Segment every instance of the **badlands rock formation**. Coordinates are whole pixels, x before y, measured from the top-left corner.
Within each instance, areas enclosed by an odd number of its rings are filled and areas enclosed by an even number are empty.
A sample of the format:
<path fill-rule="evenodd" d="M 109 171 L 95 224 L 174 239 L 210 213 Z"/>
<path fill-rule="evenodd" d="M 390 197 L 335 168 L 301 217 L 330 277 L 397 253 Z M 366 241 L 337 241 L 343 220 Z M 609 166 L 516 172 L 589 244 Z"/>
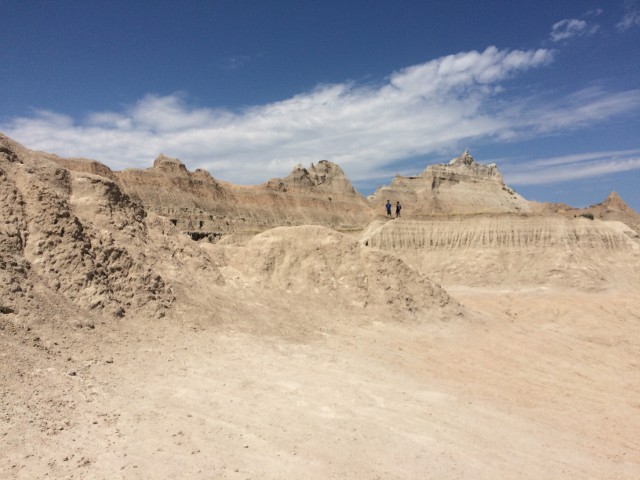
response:
<path fill-rule="evenodd" d="M 172 303 L 172 295 L 144 252 L 148 239 L 148 230 L 145 221 L 146 213 L 140 205 L 131 202 L 113 181 L 101 176 L 72 172 L 25 149 L 7 139 L 2 137 L 0 173 L 0 193 L 3 223 L 2 236 L 2 292 L 0 309 L 8 313 L 28 316 L 37 305 L 37 298 L 43 287 L 47 295 L 64 298 L 93 310 L 106 310 L 118 316 L 122 315 L 131 307 L 137 311 L 149 309 L 151 314 L 159 314 Z"/>
<path fill-rule="evenodd" d="M 399 202 L 405 207 L 403 211 L 409 212 L 413 218 L 430 217 L 437 215 L 493 213 L 526 213 L 530 211 L 529 203 L 505 184 L 495 164 L 480 166 L 466 150 L 461 156 L 452 160 L 447 164 L 430 165 L 417 177 L 405 177 L 397 175 L 389 186 L 378 189 L 369 200 L 381 211 L 388 198 Z"/>
<path fill-rule="evenodd" d="M 260 186 L 239 186 L 216 180 L 206 171 L 199 169 L 190 173 L 180 160 L 160 155 L 149 170 L 129 169 L 119 172 L 111 172 L 107 167 L 91 161 L 54 159 L 59 163 L 72 170 L 101 174 L 118 182 L 123 191 L 150 211 L 169 218 L 173 224 L 196 240 L 204 239 L 215 241 L 231 233 L 241 236 L 251 235 L 278 226 L 317 224 L 325 225 L 340 231 L 359 230 L 370 221 L 371 212 L 365 199 L 357 193 L 338 165 L 323 160 L 307 169 L 297 165 L 289 176 L 283 179 L 275 178 Z"/>
<path fill-rule="evenodd" d="M 626 224 L 637 232 L 640 232 L 640 215 L 629 207 L 614 190 L 603 202 L 584 208 L 575 208 L 565 205 L 548 203 L 534 206 L 535 209 L 545 213 L 554 213 L 563 215 L 569 217 L 574 217 L 581 216 L 585 218 L 595 218 L 607 221 L 611 220 L 620 221 Z"/>
<path fill-rule="evenodd" d="M 447 164 L 429 167 L 419 177 L 397 178 L 369 202 L 356 193 L 339 166 L 323 161 L 254 187 L 233 186 L 202 171 L 189 172 L 179 160 L 159 156 L 150 169 L 115 172 L 97 162 L 31 151 L 0 134 L 0 478 L 177 479 L 183 478 L 436 479 L 637 479 L 640 466 L 638 351 L 640 340 L 640 242 L 636 214 L 615 196 L 586 210 L 528 203 L 504 184 L 496 167 L 478 165 L 467 153 Z M 388 195 L 405 203 L 402 219 L 386 221 L 382 207 Z"/>

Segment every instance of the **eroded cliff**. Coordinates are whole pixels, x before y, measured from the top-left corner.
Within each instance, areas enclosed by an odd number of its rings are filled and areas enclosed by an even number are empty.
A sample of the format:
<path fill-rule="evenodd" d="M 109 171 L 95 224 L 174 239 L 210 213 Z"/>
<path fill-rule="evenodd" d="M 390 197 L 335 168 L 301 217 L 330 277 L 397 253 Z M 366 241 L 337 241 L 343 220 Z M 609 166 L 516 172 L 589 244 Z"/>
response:
<path fill-rule="evenodd" d="M 115 173 L 117 179 L 127 193 L 152 211 L 169 218 L 177 227 L 197 240 L 204 238 L 214 241 L 227 234 L 251 235 L 278 226 L 313 224 L 325 225 L 337 230 L 348 231 L 360 229 L 369 222 L 371 214 L 367 201 L 357 193 L 338 165 L 323 161 L 307 170 L 299 165 L 284 179 L 277 178 L 259 186 L 240 186 L 217 180 L 204 170 L 188 171 L 181 161 L 160 155 L 149 170 L 129 169 Z"/>
<path fill-rule="evenodd" d="M 370 198 L 371 204 L 381 212 L 387 200 L 394 202 L 400 201 L 403 207 L 402 214 L 413 218 L 430 217 L 438 215 L 500 213 L 528 213 L 530 209 L 528 202 L 505 184 L 495 164 L 485 165 L 478 164 L 466 150 L 462 155 L 452 160 L 447 164 L 438 164 L 427 167 L 420 175 L 408 177 L 397 175 L 389 186 L 379 188 Z"/>

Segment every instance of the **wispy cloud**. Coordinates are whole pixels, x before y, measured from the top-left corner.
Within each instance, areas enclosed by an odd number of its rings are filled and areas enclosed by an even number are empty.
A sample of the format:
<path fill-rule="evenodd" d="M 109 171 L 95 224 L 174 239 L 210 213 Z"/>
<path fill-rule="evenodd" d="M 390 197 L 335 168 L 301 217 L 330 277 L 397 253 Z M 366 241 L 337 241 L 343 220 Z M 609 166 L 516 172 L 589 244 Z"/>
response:
<path fill-rule="evenodd" d="M 640 10 L 634 10 L 626 13 L 620 21 L 616 24 L 616 28 L 620 31 L 625 31 L 631 28 L 635 27 L 640 26 Z"/>
<path fill-rule="evenodd" d="M 515 119 L 514 129 L 521 135 L 528 135 L 547 133 L 555 131 L 567 131 L 586 127 L 609 119 L 625 112 L 631 112 L 640 107 L 640 89 L 615 92 L 611 92 L 600 87 L 589 87 L 578 91 L 561 98 L 552 100 L 541 97 L 533 97 L 511 105 L 512 111 L 504 112 Z"/>
<path fill-rule="evenodd" d="M 251 59 L 251 57 L 246 55 L 233 55 L 223 60 L 219 65 L 221 69 L 228 70 L 236 70 L 242 67 L 248 63 Z"/>
<path fill-rule="evenodd" d="M 587 21 L 579 19 L 564 19 L 552 25 L 552 30 L 550 36 L 551 41 L 556 42 L 569 39 L 569 38 L 583 36 L 588 36 L 596 33 L 599 29 L 599 25 L 588 23 Z"/>
<path fill-rule="evenodd" d="M 505 180 L 512 185 L 536 185 L 563 182 L 640 169 L 640 149 L 614 151 L 590 152 L 532 160 L 525 163 L 506 165 L 503 169 Z"/>
<path fill-rule="evenodd" d="M 190 169 L 205 168 L 218 178 L 238 183 L 259 183 L 271 177 L 287 175 L 295 164 L 327 159 L 339 163 L 353 181 L 378 178 L 396 162 L 435 153 L 449 152 L 471 141 L 497 141 L 527 138 L 544 133 L 583 127 L 613 116 L 636 110 L 640 105 L 640 91 L 609 92 L 596 89 L 583 90 L 563 99 L 517 98 L 510 95 L 508 80 L 528 70 L 548 65 L 554 58 L 550 50 L 502 50 L 491 46 L 482 52 L 472 51 L 443 57 L 395 72 L 379 85 L 348 83 L 324 85 L 284 100 L 235 111 L 191 106 L 185 93 L 163 96 L 149 95 L 119 112 L 96 112 L 80 120 L 52 112 L 40 111 L 29 117 L 16 118 L 0 127 L 2 131 L 29 147 L 68 156 L 86 156 L 99 160 L 116 169 L 131 167 L 148 168 L 154 156 L 161 152 L 181 158 Z"/>

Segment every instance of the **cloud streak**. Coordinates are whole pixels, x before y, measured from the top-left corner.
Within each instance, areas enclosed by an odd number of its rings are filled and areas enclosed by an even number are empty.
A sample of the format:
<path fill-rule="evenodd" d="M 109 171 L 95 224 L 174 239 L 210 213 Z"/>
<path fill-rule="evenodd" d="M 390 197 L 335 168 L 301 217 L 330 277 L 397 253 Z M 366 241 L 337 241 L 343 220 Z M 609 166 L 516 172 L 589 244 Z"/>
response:
<path fill-rule="evenodd" d="M 640 10 L 634 10 L 626 13 L 620 21 L 616 24 L 616 28 L 620 31 L 625 31 L 631 28 L 640 26 Z"/>
<path fill-rule="evenodd" d="M 67 156 L 87 156 L 101 161 L 115 169 L 150 166 L 152 158 L 161 152 L 181 158 L 190 169 L 205 168 L 218 178 L 242 184 L 259 183 L 269 178 L 288 174 L 293 165 L 326 159 L 339 163 L 354 182 L 380 177 L 397 163 L 410 158 L 458 149 L 463 142 L 514 140 L 557 131 L 577 128 L 637 109 L 640 104 L 640 90 L 612 93 L 596 89 L 584 90 L 562 99 L 546 100 L 509 96 L 508 81 L 529 70 L 544 67 L 552 62 L 554 54 L 549 50 L 502 50 L 490 47 L 481 52 L 473 51 L 450 55 L 396 71 L 378 85 L 349 83 L 323 85 L 281 101 L 237 110 L 206 108 L 189 105 L 187 94 L 149 95 L 119 112 L 96 112 L 80 120 L 53 112 L 38 111 L 29 117 L 16 118 L 0 126 L 1 131 L 30 147 Z"/>
<path fill-rule="evenodd" d="M 598 25 L 591 24 L 584 20 L 576 19 L 564 19 L 552 25 L 552 31 L 550 35 L 551 42 L 557 42 L 574 37 L 584 36 L 588 36 L 596 33 L 599 29 Z"/>
<path fill-rule="evenodd" d="M 507 182 L 512 185 L 537 185 L 564 182 L 640 169 L 640 149 L 615 151 L 591 152 L 533 160 L 519 165 L 507 165 L 503 170 L 504 176 Z"/>

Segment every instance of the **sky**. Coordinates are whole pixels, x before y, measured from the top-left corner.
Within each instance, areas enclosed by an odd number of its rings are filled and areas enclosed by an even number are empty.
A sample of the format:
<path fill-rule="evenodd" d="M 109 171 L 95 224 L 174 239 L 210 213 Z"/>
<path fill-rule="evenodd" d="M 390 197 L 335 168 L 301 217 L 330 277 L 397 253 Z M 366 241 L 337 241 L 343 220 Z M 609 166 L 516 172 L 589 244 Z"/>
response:
<path fill-rule="evenodd" d="M 296 164 L 306 166 L 324 159 L 338 163 L 360 193 L 368 195 L 397 175 L 417 175 L 431 164 L 447 162 L 467 149 L 479 163 L 496 163 L 507 184 L 529 200 L 563 202 L 578 208 L 601 202 L 614 190 L 633 208 L 640 213 L 640 0 L 543 0 L 510 2 L 502 0 L 257 0 L 163 1 L 0 0 L 0 131 L 29 148 L 69 157 L 78 156 L 99 160 L 115 170 L 150 167 L 160 153 L 181 159 L 188 169 L 205 168 L 217 179 L 243 184 L 256 184 L 287 175 Z"/>

